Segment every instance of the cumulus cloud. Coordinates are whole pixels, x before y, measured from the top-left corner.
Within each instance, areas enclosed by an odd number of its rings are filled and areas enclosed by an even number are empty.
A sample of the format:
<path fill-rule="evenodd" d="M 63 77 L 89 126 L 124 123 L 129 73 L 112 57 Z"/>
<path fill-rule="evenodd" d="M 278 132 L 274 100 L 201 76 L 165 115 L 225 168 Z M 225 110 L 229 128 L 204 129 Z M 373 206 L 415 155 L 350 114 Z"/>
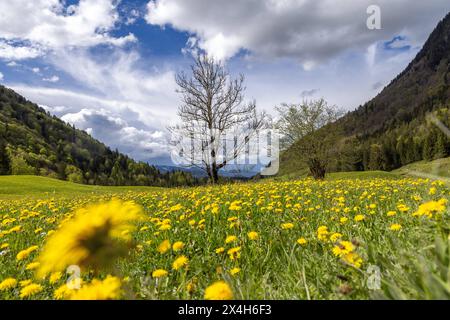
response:
<path fill-rule="evenodd" d="M 292 58 L 304 65 L 305 69 L 311 69 L 318 64 L 352 48 L 365 50 L 373 43 L 390 39 L 396 33 L 410 36 L 412 42 L 422 42 L 429 31 L 444 14 L 450 10 L 450 3 L 446 0 L 419 1 L 399 0 L 378 0 L 342 1 L 338 2 L 329 0 L 245 0 L 241 1 L 203 0 L 151 0 L 147 6 L 146 21 L 150 24 L 163 26 L 169 25 L 179 30 L 190 32 L 196 39 L 188 44 L 194 44 L 218 59 L 228 59 L 243 50 L 248 50 L 255 56 L 274 58 Z M 368 6 L 375 4 L 381 6 L 382 22 L 382 30 L 369 30 L 366 26 L 367 15 L 366 10 Z"/>
<path fill-rule="evenodd" d="M 0 80 L 1 82 L 4 78 L 3 72 L 2 74 L 0 71 Z"/>
<path fill-rule="evenodd" d="M 13 41 L 6 41 L 0 39 L 0 59 L 9 60 L 19 60 L 32 59 L 37 57 L 41 55 L 43 51 L 37 47 L 33 46 L 13 45 L 16 43 Z"/>
<path fill-rule="evenodd" d="M 64 6 L 65 1 L 55 0 L 35 0 L 31 2 L 27 0 L 17 0 L 13 1 L 0 1 L 0 39 L 4 39 L 0 43 L 0 58 L 17 60 L 34 58 L 41 55 L 47 50 L 55 50 L 71 46 L 78 47 L 89 47 L 101 44 L 108 44 L 116 46 L 121 46 L 137 40 L 133 34 L 122 37 L 115 37 L 110 34 L 120 19 L 117 10 L 117 1 L 111 0 L 80 0 L 77 5 Z M 19 41 L 24 44 L 20 45 L 12 43 Z"/>
<path fill-rule="evenodd" d="M 155 158 L 167 157 L 167 141 L 163 132 L 158 130 L 152 130 L 147 127 L 137 128 L 129 123 L 119 116 L 113 114 L 109 111 L 105 109 L 83 109 L 78 112 L 65 114 L 61 119 L 87 132 L 99 140 L 104 142 L 113 148 L 118 148 L 123 152 L 136 159 L 145 160 L 151 162 Z"/>

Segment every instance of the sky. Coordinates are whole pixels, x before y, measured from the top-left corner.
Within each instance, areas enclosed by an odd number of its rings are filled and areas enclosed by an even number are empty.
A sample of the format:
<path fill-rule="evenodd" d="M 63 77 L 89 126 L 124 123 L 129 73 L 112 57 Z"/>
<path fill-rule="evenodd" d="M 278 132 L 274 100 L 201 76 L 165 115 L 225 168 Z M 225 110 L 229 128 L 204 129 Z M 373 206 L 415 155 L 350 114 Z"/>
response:
<path fill-rule="evenodd" d="M 282 103 L 295 103 L 307 99 L 325 98 L 328 102 L 345 110 L 352 110 L 371 99 L 405 68 L 418 52 L 436 25 L 450 10 L 450 2 L 446 0 L 417 1 L 413 0 L 211 0 L 33 0 L 0 0 L 0 84 L 11 88 L 65 121 L 87 132 L 107 145 L 142 161 L 164 165 L 170 164 L 167 127 L 177 122 L 177 110 L 180 105 L 180 97 L 176 90 L 175 75 L 189 67 L 196 52 L 204 52 L 223 62 L 233 77 L 241 73 L 245 76 L 246 100 L 255 100 L 258 108 L 276 116 L 274 107 Z M 373 12 L 367 10 L 372 4 L 380 8 L 380 29 L 368 28 L 367 21 Z"/>

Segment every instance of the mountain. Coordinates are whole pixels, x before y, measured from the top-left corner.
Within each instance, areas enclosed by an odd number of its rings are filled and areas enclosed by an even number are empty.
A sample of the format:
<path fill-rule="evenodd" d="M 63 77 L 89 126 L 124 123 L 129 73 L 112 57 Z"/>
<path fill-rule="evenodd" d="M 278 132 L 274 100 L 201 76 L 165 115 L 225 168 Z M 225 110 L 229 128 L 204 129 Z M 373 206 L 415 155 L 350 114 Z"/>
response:
<path fill-rule="evenodd" d="M 199 183 L 190 173 L 178 171 L 161 172 L 155 167 L 142 162 L 137 162 L 127 156 L 112 150 L 83 131 L 79 130 L 46 112 L 45 110 L 9 89 L 0 85 L 0 174 L 12 174 L 16 175 L 27 174 L 46 176 L 79 183 L 102 185 L 140 185 L 163 186 L 191 185 Z"/>
<path fill-rule="evenodd" d="M 413 61 L 407 67 L 404 71 L 400 74 L 374 98 L 354 111 L 348 113 L 336 122 L 321 129 L 334 134 L 338 136 L 336 143 L 337 149 L 333 161 L 330 165 L 330 171 L 368 170 L 391 170 L 419 160 L 431 160 L 445 157 L 450 155 L 450 141 L 442 129 L 444 125 L 450 129 L 450 89 L 449 85 L 450 77 L 450 12 L 437 26 Z M 302 165 L 298 164 L 297 158 L 291 148 L 281 155 L 281 173 L 287 173 L 302 169 Z M 441 129 L 435 124 L 440 122 Z"/>

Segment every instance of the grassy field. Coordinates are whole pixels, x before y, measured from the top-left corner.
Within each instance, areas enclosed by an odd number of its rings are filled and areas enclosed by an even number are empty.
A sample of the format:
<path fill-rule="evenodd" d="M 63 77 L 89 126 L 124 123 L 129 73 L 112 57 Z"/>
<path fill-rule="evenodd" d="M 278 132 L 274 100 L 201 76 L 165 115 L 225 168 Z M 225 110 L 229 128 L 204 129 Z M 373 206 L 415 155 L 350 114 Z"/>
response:
<path fill-rule="evenodd" d="M 7 197 L 0 199 L 0 299 L 7 299 L 241 299 L 303 299 L 450 298 L 449 259 L 448 188 L 443 182 L 413 178 L 400 178 L 395 175 L 377 172 L 333 175 L 329 180 L 318 182 L 310 180 L 274 181 L 179 189 L 125 188 L 105 188 L 84 186 L 35 177 L 2 177 L 1 187 L 8 192 Z M 73 264 L 81 268 L 81 289 L 70 287 L 74 283 Z"/>
<path fill-rule="evenodd" d="M 360 172 L 338 172 L 328 173 L 326 176 L 326 180 L 329 181 L 343 179 L 353 180 L 354 179 L 362 179 L 360 180 L 382 178 L 393 179 L 400 178 L 400 175 L 394 172 L 378 171 L 362 171 Z M 292 172 L 285 175 L 277 176 L 273 179 L 276 181 L 291 181 L 296 179 L 307 178 L 307 171 L 303 170 Z"/>
<path fill-rule="evenodd" d="M 24 176 L 0 176 L 0 198 L 14 198 L 26 196 L 42 196 L 70 196 L 82 194 L 100 194 L 132 191 L 136 192 L 143 191 L 150 191 L 159 190 L 162 188 L 148 187 L 111 187 L 95 186 L 79 184 L 43 177 L 22 175 Z"/>
<path fill-rule="evenodd" d="M 445 180 L 449 181 L 450 177 L 450 158 L 443 158 L 428 162 L 424 161 L 416 162 L 393 171 L 393 174 L 418 176 L 443 179 L 446 178 Z"/>

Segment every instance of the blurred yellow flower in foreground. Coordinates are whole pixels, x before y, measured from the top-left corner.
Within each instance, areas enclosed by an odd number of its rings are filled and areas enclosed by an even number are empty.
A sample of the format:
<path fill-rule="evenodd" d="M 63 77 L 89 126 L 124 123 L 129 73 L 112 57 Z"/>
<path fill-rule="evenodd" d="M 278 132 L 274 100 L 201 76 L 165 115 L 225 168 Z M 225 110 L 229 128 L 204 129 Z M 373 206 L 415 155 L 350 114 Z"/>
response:
<path fill-rule="evenodd" d="M 70 296 L 70 300 L 109 300 L 116 299 L 120 298 L 121 294 L 121 282 L 119 278 L 108 275 L 104 280 L 93 279 L 91 283 L 87 284 L 80 289 L 74 291 Z"/>
<path fill-rule="evenodd" d="M 133 229 L 132 223 L 142 219 L 142 213 L 141 208 L 132 202 L 126 202 L 114 199 L 108 202 L 89 206 L 76 210 L 73 218 L 63 222 L 59 229 L 48 240 L 39 258 L 40 265 L 37 271 L 37 276 L 41 278 L 51 272 L 62 271 L 69 265 L 90 266 L 102 266 L 109 265 L 114 258 L 126 252 L 124 244 L 130 240 L 129 232 L 125 232 Z"/>

